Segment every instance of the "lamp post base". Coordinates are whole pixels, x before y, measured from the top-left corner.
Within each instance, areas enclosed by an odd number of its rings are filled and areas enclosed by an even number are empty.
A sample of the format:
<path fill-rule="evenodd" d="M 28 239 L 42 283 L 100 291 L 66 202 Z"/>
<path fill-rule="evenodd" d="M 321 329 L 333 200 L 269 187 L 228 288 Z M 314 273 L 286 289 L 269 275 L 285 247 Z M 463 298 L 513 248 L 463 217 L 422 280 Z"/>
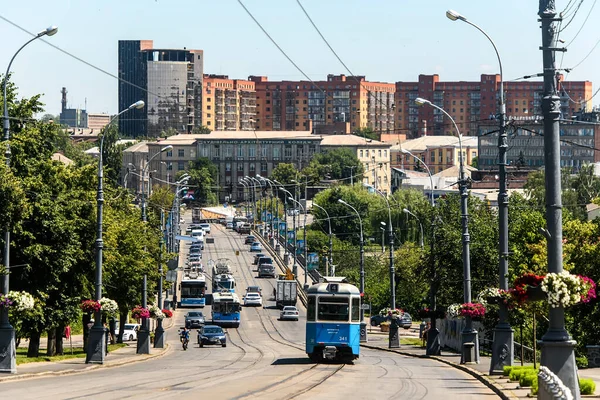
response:
<path fill-rule="evenodd" d="M 86 363 L 99 364 L 103 364 L 106 354 L 106 330 L 103 326 L 99 326 L 93 325 L 90 331 L 87 344 L 86 359 Z"/>
<path fill-rule="evenodd" d="M 427 332 L 426 355 L 432 356 L 436 356 L 441 355 L 441 347 L 439 339 L 439 330 L 436 328 L 430 328 Z"/>
<path fill-rule="evenodd" d="M 492 355 L 489 375 L 503 375 L 503 366 L 512 366 L 514 363 L 514 331 L 507 323 L 503 326 L 500 324 L 495 327 L 492 348 Z"/>
<path fill-rule="evenodd" d="M 572 340 L 554 342 L 542 340 L 537 342 L 541 348 L 541 365 L 545 366 L 558 376 L 564 385 L 570 389 L 574 399 L 580 399 L 580 394 L 577 369 L 574 351 L 576 345 L 576 341 Z"/>
<path fill-rule="evenodd" d="M 367 326 L 365 322 L 363 321 L 361 322 L 360 323 L 360 341 L 361 343 L 365 343 L 368 342 L 367 333 Z"/>
<path fill-rule="evenodd" d="M 155 330 L 154 343 L 154 348 L 164 348 L 165 346 L 166 336 L 165 331 L 162 325 L 162 319 L 158 319 L 157 322 L 157 326 Z"/>
<path fill-rule="evenodd" d="M 398 325 L 395 319 L 392 319 L 389 330 L 389 347 L 390 349 L 395 348 L 400 348 L 400 343 Z"/>
<path fill-rule="evenodd" d="M 139 354 L 150 354 L 150 339 L 149 330 L 143 328 L 138 331 L 137 340 L 137 348 L 136 353 Z"/>
<path fill-rule="evenodd" d="M 464 329 L 461 333 L 461 339 L 462 343 L 461 350 L 461 364 L 479 364 L 479 352 L 478 333 L 475 329 L 469 330 Z"/>
<path fill-rule="evenodd" d="M 0 373 L 13 373 L 13 374 L 17 372 L 16 363 L 16 353 L 15 332 L 12 326 L 8 325 L 8 327 L 4 327 L 0 328 Z"/>

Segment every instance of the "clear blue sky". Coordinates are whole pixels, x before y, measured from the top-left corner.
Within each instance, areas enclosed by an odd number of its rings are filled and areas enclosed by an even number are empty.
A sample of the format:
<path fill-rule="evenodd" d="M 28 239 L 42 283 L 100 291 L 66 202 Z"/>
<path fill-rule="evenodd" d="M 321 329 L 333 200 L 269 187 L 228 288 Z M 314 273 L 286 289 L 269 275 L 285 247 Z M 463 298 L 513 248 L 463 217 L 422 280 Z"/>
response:
<path fill-rule="evenodd" d="M 447 0 L 301 0 L 304 6 L 336 51 L 355 74 L 366 75 L 368 80 L 394 81 L 416 81 L 419 73 L 439 74 L 441 80 L 478 80 L 481 73 L 495 73 L 498 67 L 493 49 L 483 35 L 465 23 L 449 21 L 444 15 L 447 8 L 455 9 L 483 28 L 496 42 L 503 60 L 505 80 L 540 72 L 542 56 L 539 50 L 541 35 L 537 18 L 538 1 L 510 0 L 499 1 Z M 276 49 L 235 0 L 129 0 L 125 1 L 37 0 L 13 1 L 4 0 L 0 15 L 35 33 L 50 25 L 59 25 L 59 33 L 48 40 L 60 47 L 113 74 L 117 75 L 117 45 L 119 39 L 152 39 L 157 47 L 204 49 L 206 73 L 226 74 L 233 78 L 245 78 L 249 75 L 266 75 L 273 80 L 302 78 L 300 74 Z M 60 87 L 67 87 L 70 107 L 83 107 L 86 97 L 88 111 L 117 113 L 117 80 L 101 73 L 36 40 L 21 52 L 13 64 L 14 79 L 24 97 L 43 92 L 47 113 L 60 113 Z M 346 73 L 307 20 L 295 0 L 243 0 L 246 5 L 292 59 L 314 80 L 325 79 L 327 73 Z M 564 57 L 563 67 L 573 66 L 586 56 L 600 38 L 597 22 L 600 16 L 599 4 L 592 12 L 587 23 Z M 0 19 L 1 54 L 0 71 L 4 71 L 12 55 L 30 36 Z M 568 80 L 591 80 L 596 88 L 599 74 L 600 50 L 599 45 L 592 55 L 568 76 Z M 574 20 L 560 36 L 568 42 L 578 32 L 594 1 L 585 0 Z M 569 0 L 557 0 L 557 9 L 562 10 Z"/>

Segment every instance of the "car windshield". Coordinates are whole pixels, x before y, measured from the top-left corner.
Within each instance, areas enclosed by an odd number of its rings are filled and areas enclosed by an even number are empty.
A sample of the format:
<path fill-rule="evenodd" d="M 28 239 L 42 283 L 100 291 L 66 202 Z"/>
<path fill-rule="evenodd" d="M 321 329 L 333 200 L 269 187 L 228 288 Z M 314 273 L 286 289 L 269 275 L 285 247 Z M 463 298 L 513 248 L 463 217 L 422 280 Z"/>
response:
<path fill-rule="evenodd" d="M 282 309 L 285 311 L 296 311 L 296 307 L 288 306 L 287 306 Z"/>
<path fill-rule="evenodd" d="M 224 332 L 220 329 L 222 328 L 205 328 L 203 331 L 204 334 L 219 334 Z"/>
<path fill-rule="evenodd" d="M 199 317 L 203 316 L 203 314 L 199 312 L 189 312 L 188 315 L 188 317 Z"/>
<path fill-rule="evenodd" d="M 258 293 L 250 293 L 246 296 L 249 297 L 260 297 Z"/>

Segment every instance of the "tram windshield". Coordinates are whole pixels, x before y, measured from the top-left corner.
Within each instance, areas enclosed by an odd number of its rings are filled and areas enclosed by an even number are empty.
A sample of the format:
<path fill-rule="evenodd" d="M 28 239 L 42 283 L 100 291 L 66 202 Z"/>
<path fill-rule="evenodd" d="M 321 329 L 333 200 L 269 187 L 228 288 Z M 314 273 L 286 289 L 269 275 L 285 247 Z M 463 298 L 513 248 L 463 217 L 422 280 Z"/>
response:
<path fill-rule="evenodd" d="M 318 320 L 323 321 L 349 321 L 349 299 L 346 297 L 342 298 L 338 297 L 320 297 L 318 305 Z"/>
<path fill-rule="evenodd" d="M 240 304 L 238 303 L 224 302 L 219 302 L 217 303 L 213 303 L 212 307 L 212 311 L 214 312 L 226 314 L 239 312 L 240 308 Z"/>
<path fill-rule="evenodd" d="M 181 298 L 200 298 L 204 297 L 205 292 L 206 288 L 206 284 L 203 282 L 193 282 L 195 283 L 187 282 L 182 282 L 181 287 Z"/>

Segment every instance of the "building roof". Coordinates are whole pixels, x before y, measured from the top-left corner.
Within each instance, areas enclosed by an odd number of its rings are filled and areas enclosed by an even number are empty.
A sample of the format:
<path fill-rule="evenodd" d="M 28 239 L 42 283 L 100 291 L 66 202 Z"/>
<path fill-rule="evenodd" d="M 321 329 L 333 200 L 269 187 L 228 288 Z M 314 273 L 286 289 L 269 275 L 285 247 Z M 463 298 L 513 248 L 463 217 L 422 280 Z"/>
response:
<path fill-rule="evenodd" d="M 392 150 L 398 150 L 404 149 L 413 152 L 421 152 L 427 150 L 428 148 L 451 147 L 459 148 L 459 141 L 457 136 L 423 136 L 415 139 L 405 141 L 399 145 L 393 145 Z M 462 141 L 463 147 L 478 147 L 478 137 L 474 136 L 463 136 Z"/>
<path fill-rule="evenodd" d="M 319 140 L 320 136 L 312 135 L 310 131 L 247 131 L 214 131 L 208 134 L 178 134 L 167 138 L 156 143 L 167 145 L 169 144 L 173 145 L 184 144 L 180 141 L 190 142 L 188 141 L 204 140 L 229 140 L 233 139 L 250 140 L 263 140 L 286 139 L 308 139 Z"/>
<path fill-rule="evenodd" d="M 366 139 L 360 136 L 354 135 L 342 134 L 344 135 L 321 135 L 321 146 L 369 146 L 386 147 L 390 147 L 390 144 L 370 139 Z"/>
<path fill-rule="evenodd" d="M 124 150 L 124 152 L 136 152 L 134 153 L 141 152 L 148 152 L 148 142 L 146 141 L 143 141 L 136 143 L 133 145 Z"/>
<path fill-rule="evenodd" d="M 453 166 L 451 167 L 446 169 L 434 175 L 436 177 L 458 177 L 459 175 L 460 167 L 458 166 Z M 468 165 L 464 165 L 465 170 L 465 174 L 469 177 L 471 176 L 471 171 L 473 171 L 477 170 L 477 169 Z"/>
<path fill-rule="evenodd" d="M 54 153 L 51 157 L 52 160 L 59 161 L 63 163 L 68 166 L 74 163 L 74 161 L 65 156 L 61 153 L 57 153 Z"/>
<path fill-rule="evenodd" d="M 427 172 L 410 170 L 411 169 L 405 169 L 394 167 L 392 167 L 392 170 L 402 173 L 408 178 L 425 178 L 430 176 Z"/>

